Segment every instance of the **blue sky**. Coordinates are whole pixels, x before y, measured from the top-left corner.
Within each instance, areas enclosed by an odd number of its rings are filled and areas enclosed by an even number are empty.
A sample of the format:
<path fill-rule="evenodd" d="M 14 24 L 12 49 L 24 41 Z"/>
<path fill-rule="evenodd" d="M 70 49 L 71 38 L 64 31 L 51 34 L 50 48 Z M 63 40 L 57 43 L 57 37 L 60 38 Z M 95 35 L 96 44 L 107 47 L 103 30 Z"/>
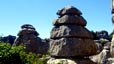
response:
<path fill-rule="evenodd" d="M 62 8 L 66 6 L 71 5 L 77 8 L 83 13 L 82 16 L 87 20 L 87 24 L 86 28 L 88 28 L 90 30 L 96 31 L 105 30 L 109 32 L 110 33 L 112 32 L 112 28 L 111 15 L 111 0 L 0 0 L 0 35 L 6 36 L 9 35 L 15 35 L 15 37 L 21 28 L 19 27 L 24 24 L 32 24 L 36 29 L 38 33 L 39 31 L 39 37 L 44 38 L 49 38 L 50 36 L 50 32 L 53 27 L 52 23 L 54 19 L 56 19 L 58 16 L 56 14 L 57 11 Z"/>

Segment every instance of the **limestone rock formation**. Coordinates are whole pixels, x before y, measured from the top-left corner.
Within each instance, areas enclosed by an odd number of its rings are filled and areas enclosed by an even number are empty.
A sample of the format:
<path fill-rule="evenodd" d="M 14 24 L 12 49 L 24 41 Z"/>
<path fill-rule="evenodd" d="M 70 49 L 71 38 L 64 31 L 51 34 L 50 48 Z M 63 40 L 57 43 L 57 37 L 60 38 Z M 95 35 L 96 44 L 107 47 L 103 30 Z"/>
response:
<path fill-rule="evenodd" d="M 53 23 L 55 27 L 52 29 L 51 33 L 50 48 L 50 52 L 52 56 L 86 56 L 93 55 L 97 53 L 97 48 L 92 38 L 93 38 L 93 37 L 90 31 L 87 29 L 85 27 L 87 23 L 85 19 L 81 16 L 81 12 L 79 10 L 72 6 L 67 6 L 69 7 L 66 7 L 62 9 L 59 12 L 58 10 L 58 15 L 61 16 L 60 18 L 56 19 Z"/>
<path fill-rule="evenodd" d="M 95 43 L 94 42 L 93 37 L 90 31 L 87 29 L 85 27 L 87 23 L 85 19 L 81 16 L 82 13 L 76 8 L 72 6 L 68 6 L 58 11 L 57 13 L 59 16 L 60 17 L 55 20 L 54 20 L 53 24 L 54 26 L 52 30 L 51 29 L 50 44 L 50 53 L 52 58 L 48 60 L 47 64 L 58 64 L 62 62 L 62 64 L 96 64 L 90 60 L 89 57 L 89 56 L 97 54 L 97 49 L 98 49 Z"/>
<path fill-rule="evenodd" d="M 14 44 L 14 45 L 18 45 L 16 46 L 21 45 L 25 45 L 26 49 L 25 51 L 28 53 L 28 52 L 39 53 L 43 53 L 42 46 L 43 45 L 42 40 L 42 39 L 36 36 L 40 35 L 38 33 L 32 25 L 28 24 L 25 24 L 21 26 L 21 29 L 18 34 L 19 37 L 17 38 Z"/>

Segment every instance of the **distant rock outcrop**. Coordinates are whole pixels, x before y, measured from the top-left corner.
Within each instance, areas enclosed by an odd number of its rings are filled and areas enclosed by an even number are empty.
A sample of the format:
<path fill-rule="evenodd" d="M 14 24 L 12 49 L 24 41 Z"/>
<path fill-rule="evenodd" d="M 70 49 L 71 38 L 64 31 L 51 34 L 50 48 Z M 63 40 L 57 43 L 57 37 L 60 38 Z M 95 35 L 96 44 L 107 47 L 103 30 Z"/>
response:
<path fill-rule="evenodd" d="M 14 45 L 18 45 L 16 46 L 21 45 L 25 45 L 26 46 L 26 50 L 24 51 L 28 52 L 39 53 L 47 53 L 47 49 L 46 51 L 44 42 L 41 41 L 43 40 L 39 37 L 36 36 L 40 35 L 38 33 L 33 26 L 29 24 L 24 24 L 26 25 L 22 25 L 21 28 L 21 29 L 18 34 L 19 37 L 17 38 Z"/>
<path fill-rule="evenodd" d="M 97 38 L 98 40 L 103 39 L 109 40 L 110 42 L 110 39 L 107 31 L 103 30 L 102 31 L 98 31 L 96 32 Z"/>
<path fill-rule="evenodd" d="M 93 39 L 93 37 L 90 31 L 87 29 L 85 27 L 87 23 L 85 19 L 81 16 L 82 13 L 76 8 L 72 6 L 68 6 L 58 11 L 57 13 L 60 17 L 53 22 L 54 26 L 56 26 L 52 29 L 51 33 L 50 48 L 50 52 L 51 56 L 55 59 L 50 59 L 48 62 L 48 64 L 50 64 L 57 61 L 62 61 L 62 59 L 65 59 L 70 61 L 71 58 L 72 60 L 72 61 L 76 62 L 72 64 L 76 64 L 95 64 L 86 57 L 97 54 L 97 47 L 94 42 Z M 67 64 L 67 63 L 63 63 L 63 64 Z M 78 59 L 80 58 L 81 60 Z M 69 64 L 70 64 L 72 63 L 68 63 Z"/>
<path fill-rule="evenodd" d="M 14 41 L 16 38 L 16 36 L 10 35 L 2 37 L 1 38 L 1 42 L 10 43 L 12 46 L 14 42 Z"/>

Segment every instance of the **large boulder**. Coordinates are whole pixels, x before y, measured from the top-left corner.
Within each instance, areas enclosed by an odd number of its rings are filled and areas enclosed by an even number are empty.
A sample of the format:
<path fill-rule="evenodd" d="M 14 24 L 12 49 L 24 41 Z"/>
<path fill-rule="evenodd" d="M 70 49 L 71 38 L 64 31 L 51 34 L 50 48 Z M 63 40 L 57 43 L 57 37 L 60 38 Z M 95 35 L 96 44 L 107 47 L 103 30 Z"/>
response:
<path fill-rule="evenodd" d="M 97 64 L 89 59 L 63 59 L 65 58 L 57 59 L 53 58 L 49 60 L 48 60 L 47 64 Z"/>
<path fill-rule="evenodd" d="M 62 39 L 57 39 L 55 40 L 51 39 L 50 42 L 50 46 L 51 44 L 50 48 L 50 52 L 52 56 L 66 57 L 79 56 L 90 56 L 98 53 L 96 52 L 97 50 L 97 48 L 95 44 L 94 46 L 94 41 L 90 39 L 86 39 L 76 38 L 60 38 Z"/>

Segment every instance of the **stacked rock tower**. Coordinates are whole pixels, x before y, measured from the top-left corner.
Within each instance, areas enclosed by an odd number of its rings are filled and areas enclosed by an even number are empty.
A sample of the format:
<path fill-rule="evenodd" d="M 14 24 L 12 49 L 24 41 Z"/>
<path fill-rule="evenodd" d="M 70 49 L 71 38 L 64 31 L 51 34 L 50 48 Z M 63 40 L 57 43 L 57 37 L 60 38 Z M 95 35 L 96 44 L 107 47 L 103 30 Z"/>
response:
<path fill-rule="evenodd" d="M 37 53 L 41 53 L 41 49 L 40 49 L 42 41 L 41 42 L 41 38 L 37 37 L 39 34 L 32 25 L 28 24 L 25 24 L 21 26 L 21 29 L 18 34 L 19 37 L 17 38 L 14 44 L 14 45 L 18 45 L 16 46 L 21 45 L 25 45 L 26 46 L 26 50 L 25 50 L 28 54 L 30 52 Z"/>
<path fill-rule="evenodd" d="M 53 63 L 54 59 L 58 59 L 62 58 L 67 59 L 71 59 L 78 60 L 79 58 L 81 59 L 85 59 L 85 57 L 87 58 L 89 56 L 97 54 L 97 47 L 94 42 L 93 39 L 93 37 L 90 31 L 87 29 L 85 27 L 87 23 L 85 19 L 81 16 L 82 13 L 76 8 L 72 6 L 69 6 L 65 7 L 57 12 L 57 15 L 59 15 L 59 19 L 58 17 L 53 23 L 54 27 L 51 32 L 50 49 L 50 53 L 53 59 L 50 59 L 48 62 L 48 64 L 49 64 Z M 78 62 L 76 61 L 77 64 L 86 64 L 85 62 L 81 61 Z"/>

